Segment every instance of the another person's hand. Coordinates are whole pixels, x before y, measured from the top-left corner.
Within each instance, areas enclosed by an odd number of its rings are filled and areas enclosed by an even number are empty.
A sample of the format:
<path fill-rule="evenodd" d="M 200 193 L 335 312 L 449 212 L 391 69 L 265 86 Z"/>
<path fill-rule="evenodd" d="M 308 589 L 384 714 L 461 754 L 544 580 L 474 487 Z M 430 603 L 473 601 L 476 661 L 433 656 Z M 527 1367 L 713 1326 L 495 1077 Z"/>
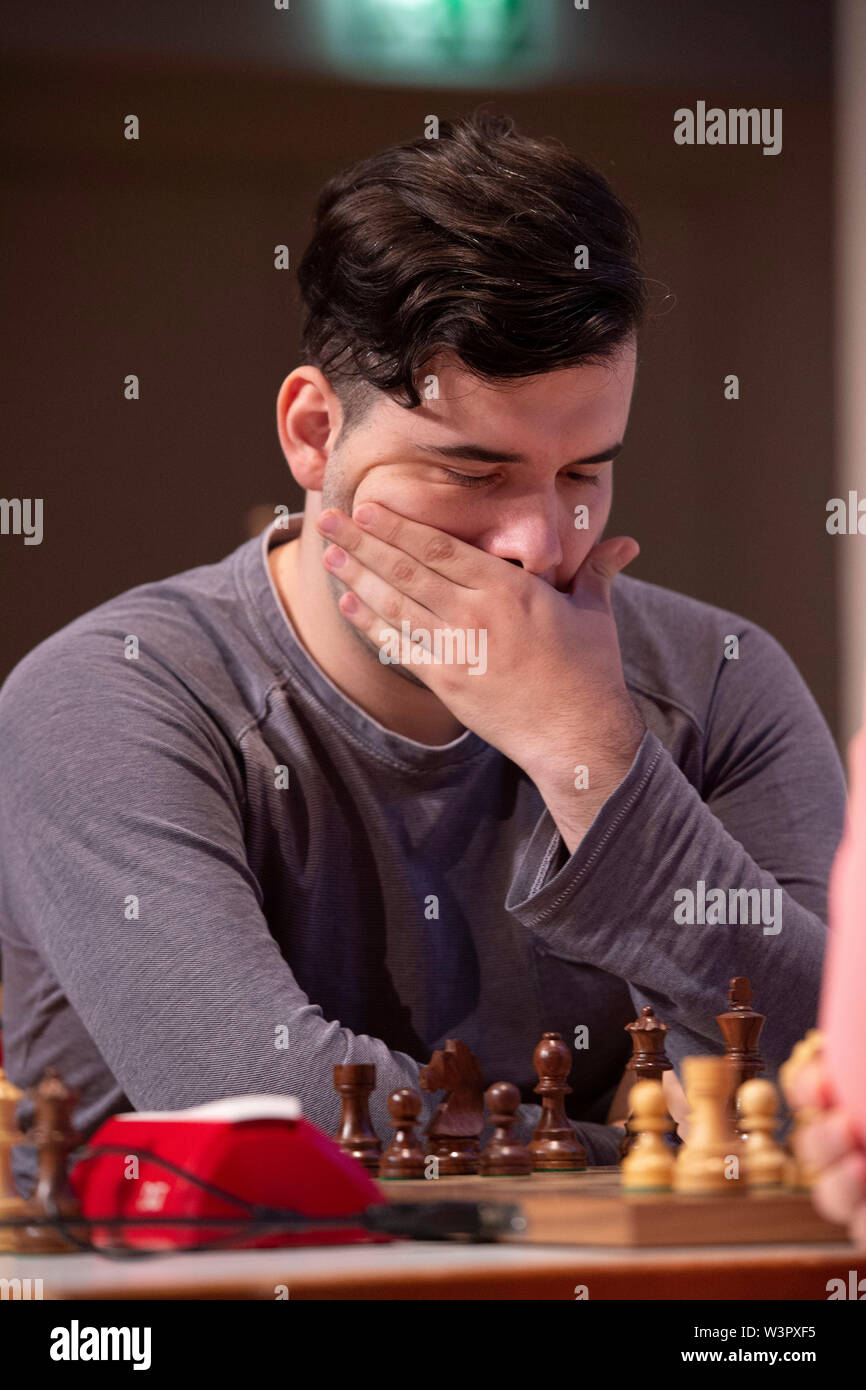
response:
<path fill-rule="evenodd" d="M 814 1118 L 799 1126 L 791 1142 L 799 1161 L 820 1168 L 820 1174 L 812 1189 L 812 1197 L 817 1210 L 829 1220 L 848 1226 L 851 1240 L 866 1248 L 866 1151 L 857 1138 L 846 1112 L 834 1103 L 824 1064 L 818 1059 L 808 1063 L 793 1075 L 785 1089 L 788 1102 L 794 1110 L 814 1110 Z"/>

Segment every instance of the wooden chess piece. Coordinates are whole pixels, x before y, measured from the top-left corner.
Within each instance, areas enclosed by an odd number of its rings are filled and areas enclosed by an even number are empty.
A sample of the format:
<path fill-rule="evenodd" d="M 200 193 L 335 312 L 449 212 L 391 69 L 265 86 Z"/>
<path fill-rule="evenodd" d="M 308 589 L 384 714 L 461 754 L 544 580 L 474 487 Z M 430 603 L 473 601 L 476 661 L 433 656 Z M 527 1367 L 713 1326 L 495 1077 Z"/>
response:
<path fill-rule="evenodd" d="M 25 1203 L 25 1216 L 38 1219 L 40 1224 L 26 1227 L 22 1247 L 29 1253 L 64 1253 L 78 1248 L 74 1239 L 68 1239 L 64 1231 L 78 1240 L 87 1240 L 86 1229 L 72 1224 L 80 1214 L 80 1207 L 68 1184 L 67 1160 L 77 1138 L 70 1119 L 79 1095 L 64 1083 L 56 1069 L 48 1068 L 33 1092 L 34 1120 L 25 1137 L 37 1147 L 37 1181 L 32 1195 Z"/>
<path fill-rule="evenodd" d="M 487 1089 L 484 1098 L 494 1127 L 494 1133 L 482 1152 L 479 1171 L 482 1176 L 529 1176 L 533 1169 L 533 1159 L 529 1150 L 512 1132 L 515 1125 L 519 1123 L 517 1113 L 521 1099 L 519 1089 L 510 1082 L 498 1082 Z"/>
<path fill-rule="evenodd" d="M 435 1051 L 430 1062 L 419 1071 L 419 1078 L 422 1089 L 429 1092 L 443 1090 L 448 1094 L 438 1106 L 427 1128 L 428 1154 L 436 1158 L 438 1176 L 472 1175 L 478 1173 L 480 1161 L 479 1137 L 484 1126 L 483 1103 L 483 1075 L 477 1059 L 468 1047 L 457 1039 L 447 1039 L 444 1049 Z"/>
<path fill-rule="evenodd" d="M 16 1120 L 17 1108 L 23 1093 L 8 1080 L 4 1070 L 0 1067 L 0 1252 L 11 1253 L 19 1250 L 23 1231 L 19 1228 L 4 1224 L 21 1218 L 25 1213 L 25 1201 L 18 1193 L 13 1174 L 12 1163 L 12 1152 L 15 1145 L 23 1141 Z"/>
<path fill-rule="evenodd" d="M 341 1098 L 341 1115 L 334 1137 L 341 1151 L 356 1159 L 370 1172 L 378 1174 L 382 1145 L 372 1126 L 369 1109 L 369 1097 L 376 1085 L 376 1064 L 334 1064 L 333 1083 Z"/>
<path fill-rule="evenodd" d="M 733 1124 L 738 1127 L 736 1096 L 740 1086 L 766 1068 L 757 1048 L 758 1040 L 766 1018 L 750 1007 L 753 996 L 748 977 L 735 977 L 730 980 L 728 992 L 729 1011 L 716 1017 L 725 1042 L 725 1054 L 730 1070 L 731 1087 L 729 1099 L 729 1114 Z"/>
<path fill-rule="evenodd" d="M 673 1069 L 666 1053 L 664 1040 L 669 1026 L 655 1017 L 653 1008 L 648 1005 L 642 1008 L 640 1018 L 625 1026 L 625 1031 L 629 1032 L 632 1042 L 632 1056 L 626 1066 L 626 1072 L 634 1072 L 635 1081 L 660 1080 L 664 1072 Z M 630 1113 L 625 1126 L 626 1132 L 619 1146 L 619 1156 L 622 1160 L 630 1149 L 634 1141 L 633 1118 Z M 667 1114 L 668 1124 L 662 1139 L 673 1149 L 678 1149 L 681 1142 L 673 1119 Z"/>
<path fill-rule="evenodd" d="M 387 1104 L 394 1133 L 380 1160 L 378 1174 L 381 1180 L 419 1179 L 424 1177 L 425 1163 L 424 1147 L 416 1131 L 423 1104 L 421 1094 L 409 1088 L 400 1088 L 390 1093 Z"/>
<path fill-rule="evenodd" d="M 564 1101 L 572 1089 L 566 1082 L 571 1069 L 571 1054 L 560 1033 L 546 1032 L 534 1051 L 533 1063 L 540 1080 L 534 1089 L 542 1098 L 542 1109 L 539 1123 L 534 1132 L 529 1146 L 535 1171 L 584 1171 L 587 1166 L 587 1155 L 566 1115 Z"/>
<path fill-rule="evenodd" d="M 748 1188 L 780 1187 L 784 1180 L 788 1155 L 775 1137 L 779 1103 L 778 1093 L 772 1083 L 766 1079 L 754 1078 L 741 1085 L 737 1093 L 737 1104 L 741 1132 L 747 1135 L 744 1141 L 742 1167 Z"/>
<path fill-rule="evenodd" d="M 685 1057 L 682 1066 L 683 1082 L 690 1108 L 688 1139 L 680 1151 L 675 1167 L 674 1188 L 676 1192 L 733 1195 L 743 1190 L 740 1173 L 742 1142 L 734 1128 L 728 1110 L 730 1067 L 727 1058 L 712 1056 Z"/>
<path fill-rule="evenodd" d="M 803 1107 L 794 1112 L 793 1123 L 786 1148 L 788 1155 L 784 1177 L 785 1185 L 800 1190 L 810 1190 L 820 1173 L 820 1165 L 803 1163 L 793 1152 L 792 1142 L 797 1130 L 817 1116 L 819 1112 L 813 1107 Z M 823 1050 L 824 1043 L 822 1031 L 812 1028 L 794 1047 L 788 1059 L 779 1069 L 779 1080 L 783 1090 L 787 1094 L 789 1085 L 794 1075 L 805 1066 L 818 1058 Z"/>
<path fill-rule="evenodd" d="M 676 1158 L 675 1153 L 666 1141 L 668 1131 L 673 1122 L 668 1113 L 661 1080 L 641 1080 L 633 1087 L 629 1097 L 634 1129 L 634 1141 L 622 1164 L 622 1190 L 629 1192 L 654 1191 L 668 1191 L 672 1189 Z"/>
<path fill-rule="evenodd" d="M 821 1030 L 814 1028 L 807 1031 L 804 1037 L 795 1044 L 789 1057 L 779 1069 L 779 1080 L 784 1090 L 786 1090 L 792 1077 L 807 1065 L 818 1058 L 823 1051 L 824 1041 Z"/>

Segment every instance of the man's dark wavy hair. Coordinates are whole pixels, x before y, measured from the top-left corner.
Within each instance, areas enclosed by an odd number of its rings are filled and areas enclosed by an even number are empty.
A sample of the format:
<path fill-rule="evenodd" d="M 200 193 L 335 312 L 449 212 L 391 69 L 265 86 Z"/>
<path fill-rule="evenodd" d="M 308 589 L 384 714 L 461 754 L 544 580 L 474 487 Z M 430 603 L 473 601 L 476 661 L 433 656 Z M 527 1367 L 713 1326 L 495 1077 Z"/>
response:
<path fill-rule="evenodd" d="M 639 229 L 635 217 L 617 198 L 602 175 L 571 155 L 558 141 L 520 134 L 512 118 L 483 111 L 440 126 L 438 139 L 421 138 L 367 158 L 328 181 L 316 206 L 313 236 L 297 271 L 305 310 L 302 334 L 303 359 L 323 371 L 343 404 L 347 427 L 378 389 L 410 408 L 421 404 L 418 383 L 429 360 L 445 349 L 455 354 L 466 369 L 484 380 L 517 379 L 608 359 L 640 325 L 646 310 L 646 283 L 640 265 Z M 575 269 L 576 247 L 588 247 L 588 269 Z"/>

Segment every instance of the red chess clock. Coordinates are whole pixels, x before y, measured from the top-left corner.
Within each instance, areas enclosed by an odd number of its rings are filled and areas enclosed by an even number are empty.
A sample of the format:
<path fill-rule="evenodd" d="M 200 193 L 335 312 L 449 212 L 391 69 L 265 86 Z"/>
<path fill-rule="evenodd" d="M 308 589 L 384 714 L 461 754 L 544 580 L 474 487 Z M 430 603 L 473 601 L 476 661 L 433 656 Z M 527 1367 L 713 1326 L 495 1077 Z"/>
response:
<path fill-rule="evenodd" d="M 231 1239 L 233 1249 L 380 1240 L 350 1220 L 353 1215 L 382 1200 L 377 1187 L 357 1161 L 341 1152 L 329 1137 L 301 1116 L 300 1102 L 294 1098 L 268 1095 L 225 1099 L 177 1112 L 130 1113 L 113 1116 L 89 1139 L 89 1150 L 110 1147 L 112 1151 L 85 1155 L 73 1168 L 69 1178 L 85 1217 L 97 1223 L 91 1230 L 94 1244 L 168 1249 Z M 242 1225 L 250 1213 L 228 1200 L 231 1196 L 264 1207 L 319 1217 L 348 1218 L 345 1227 L 250 1233 L 242 1238 Z M 98 1226 L 99 1218 L 142 1218 L 152 1214 L 161 1219 L 178 1217 L 178 1225 Z M 183 1225 L 183 1217 L 201 1221 L 209 1216 L 237 1224 Z"/>

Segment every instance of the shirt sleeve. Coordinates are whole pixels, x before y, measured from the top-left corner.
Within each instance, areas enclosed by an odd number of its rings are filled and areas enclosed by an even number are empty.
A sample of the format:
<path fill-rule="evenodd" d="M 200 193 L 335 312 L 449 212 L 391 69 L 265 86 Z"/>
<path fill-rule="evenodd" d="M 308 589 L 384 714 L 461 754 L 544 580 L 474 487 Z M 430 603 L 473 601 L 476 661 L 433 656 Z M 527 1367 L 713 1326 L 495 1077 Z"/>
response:
<path fill-rule="evenodd" d="M 300 987 L 268 929 L 259 885 L 246 860 L 242 777 L 233 745 L 174 674 L 143 650 L 140 661 L 125 661 L 122 637 L 88 632 L 42 645 L 10 677 L 0 696 L 0 733 L 4 774 L 0 782 L 0 907 L 4 932 L 36 949 L 135 1109 L 176 1109 L 231 1095 L 268 1092 L 297 1095 L 308 1117 L 330 1133 L 336 1122 L 333 1064 L 360 1061 L 377 1064 L 373 1117 L 379 1135 L 389 1134 L 386 1095 L 399 1086 L 419 1086 L 416 1060 L 326 1017 Z M 424 1096 L 426 1112 L 436 1101 Z"/>
<path fill-rule="evenodd" d="M 575 852 L 559 867 L 560 838 L 549 812 L 542 814 L 509 891 L 505 906 L 565 960 L 592 964 L 627 981 L 637 1014 L 646 1003 L 669 1025 L 668 1052 L 676 1066 L 685 1055 L 723 1050 L 715 1015 L 725 1011 L 728 979 L 741 974 L 751 979 L 755 1007 L 767 1017 L 759 1045 L 771 1076 L 816 1018 L 825 938 L 827 880 L 844 823 L 845 787 L 842 765 L 826 724 L 794 664 L 775 640 L 759 628 L 749 628 L 740 643 L 740 660 L 722 661 L 702 727 L 703 760 L 699 790 L 689 781 L 657 734 L 648 728 L 626 778 L 604 804 Z M 710 890 L 722 890 L 711 909 Z"/>

